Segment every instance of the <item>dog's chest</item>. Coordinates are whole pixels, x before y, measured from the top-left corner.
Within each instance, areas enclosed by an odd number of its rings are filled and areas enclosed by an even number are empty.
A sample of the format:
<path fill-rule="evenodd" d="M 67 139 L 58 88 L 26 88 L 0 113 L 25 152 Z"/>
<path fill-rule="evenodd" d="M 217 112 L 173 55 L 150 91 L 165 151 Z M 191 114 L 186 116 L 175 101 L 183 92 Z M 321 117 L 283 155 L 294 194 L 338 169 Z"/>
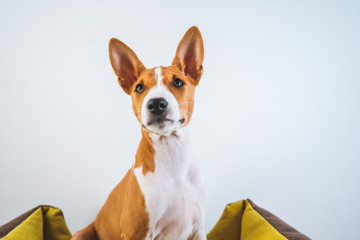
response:
<path fill-rule="evenodd" d="M 155 158 L 156 167 L 154 172 L 148 172 L 144 177 L 140 167 L 134 170 L 136 176 L 140 187 L 144 195 L 147 210 L 149 214 L 149 231 L 147 239 L 188 239 L 191 234 L 201 227 L 203 220 L 206 203 L 206 191 L 201 176 L 200 171 L 195 161 L 191 150 L 191 146 L 185 145 L 181 145 L 177 149 L 177 146 L 182 143 L 176 142 L 161 143 L 157 142 L 154 143 L 156 151 Z"/>

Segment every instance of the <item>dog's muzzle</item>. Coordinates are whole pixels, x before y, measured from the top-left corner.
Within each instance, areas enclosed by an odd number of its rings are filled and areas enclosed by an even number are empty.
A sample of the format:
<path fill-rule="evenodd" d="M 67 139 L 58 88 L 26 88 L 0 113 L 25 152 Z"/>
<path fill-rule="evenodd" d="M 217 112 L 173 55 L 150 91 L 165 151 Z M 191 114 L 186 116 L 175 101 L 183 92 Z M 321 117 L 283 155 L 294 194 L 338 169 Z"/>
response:
<path fill-rule="evenodd" d="M 168 113 L 168 102 L 163 98 L 154 98 L 149 100 L 146 106 L 149 113 L 149 118 L 146 126 L 150 126 L 156 124 L 157 127 L 162 128 L 164 127 L 166 122 L 172 123 L 174 121 L 173 120 L 167 117 Z"/>

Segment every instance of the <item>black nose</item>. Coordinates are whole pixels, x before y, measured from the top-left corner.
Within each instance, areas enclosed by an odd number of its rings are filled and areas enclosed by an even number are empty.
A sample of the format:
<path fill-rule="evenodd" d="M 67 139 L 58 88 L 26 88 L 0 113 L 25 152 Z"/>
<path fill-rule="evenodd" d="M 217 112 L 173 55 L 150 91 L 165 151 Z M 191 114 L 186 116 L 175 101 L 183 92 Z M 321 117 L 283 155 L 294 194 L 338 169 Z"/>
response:
<path fill-rule="evenodd" d="M 154 99 L 150 99 L 147 104 L 147 108 L 151 113 L 158 114 L 162 113 L 167 107 L 168 106 L 168 102 L 163 98 L 152 98 Z"/>

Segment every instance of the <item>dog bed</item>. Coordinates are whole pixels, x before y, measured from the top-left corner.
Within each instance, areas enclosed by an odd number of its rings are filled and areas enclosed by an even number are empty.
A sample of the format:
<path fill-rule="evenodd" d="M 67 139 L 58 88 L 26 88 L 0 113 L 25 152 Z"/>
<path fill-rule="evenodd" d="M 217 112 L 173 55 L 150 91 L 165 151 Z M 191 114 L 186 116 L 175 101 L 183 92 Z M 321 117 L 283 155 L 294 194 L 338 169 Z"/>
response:
<path fill-rule="evenodd" d="M 287 224 L 271 213 L 255 205 L 250 199 L 237 202 L 227 205 L 222 215 L 214 227 L 207 236 L 207 240 L 287 240 L 306 240 L 310 239 Z M 71 238 L 71 234 L 67 227 L 61 210 L 57 208 L 49 206 L 39 206 L 25 213 L 8 223 L 0 227 L 0 239 L 3 240 L 68 240 Z"/>
<path fill-rule="evenodd" d="M 207 238 L 209 240 L 283 240 L 309 240 L 309 238 L 292 227 L 268 211 L 255 205 L 251 200 L 247 199 L 227 205 L 223 213 L 214 228 L 208 233 Z"/>
<path fill-rule="evenodd" d="M 67 227 L 62 213 L 60 209 L 49 206 L 40 206 L 35 208 L 34 208 L 27 212 L 16 218 L 10 222 L 0 227 L 0 239 L 3 240 L 68 240 L 71 238 L 71 234 Z"/>

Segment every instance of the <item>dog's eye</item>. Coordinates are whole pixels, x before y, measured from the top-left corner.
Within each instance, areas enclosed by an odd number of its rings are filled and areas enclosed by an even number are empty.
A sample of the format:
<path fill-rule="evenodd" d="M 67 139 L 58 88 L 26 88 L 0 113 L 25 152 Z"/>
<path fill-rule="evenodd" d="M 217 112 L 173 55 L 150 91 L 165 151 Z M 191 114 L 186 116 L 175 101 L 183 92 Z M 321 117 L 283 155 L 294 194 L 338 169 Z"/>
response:
<path fill-rule="evenodd" d="M 145 88 L 143 84 L 141 83 L 140 83 L 136 85 L 135 91 L 136 93 L 140 93 L 144 91 Z"/>
<path fill-rule="evenodd" d="M 184 83 L 181 79 L 177 78 L 174 78 L 172 82 L 172 85 L 177 88 L 181 88 L 184 84 Z"/>

